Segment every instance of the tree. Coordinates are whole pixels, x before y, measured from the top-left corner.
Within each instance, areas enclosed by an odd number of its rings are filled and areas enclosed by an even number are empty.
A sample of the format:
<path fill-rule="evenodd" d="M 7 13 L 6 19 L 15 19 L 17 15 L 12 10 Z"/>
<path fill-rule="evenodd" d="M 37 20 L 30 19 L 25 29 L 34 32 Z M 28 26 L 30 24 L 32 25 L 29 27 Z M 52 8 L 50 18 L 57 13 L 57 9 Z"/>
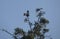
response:
<path fill-rule="evenodd" d="M 6 30 L 4 29 L 0 29 L 0 30 L 4 31 L 14 37 L 14 39 L 45 39 L 46 35 L 45 37 L 45 33 L 49 32 L 49 29 L 46 28 L 46 25 L 49 24 L 49 20 L 48 20 L 43 16 L 45 13 L 45 12 L 41 10 L 44 8 L 38 8 L 36 9 L 37 17 L 38 18 L 36 22 L 35 20 L 34 23 L 31 22 L 29 18 L 30 14 L 29 15 L 29 11 L 28 9 L 26 13 L 24 13 L 24 15 L 26 18 L 25 17 L 24 22 L 29 24 L 30 30 L 27 31 L 29 32 L 27 32 L 20 28 L 15 28 L 15 30 L 14 34 L 12 34 Z M 49 36 L 46 36 L 51 38 L 49 39 L 53 39 Z M 33 27 L 33 28 L 32 29 L 32 27 Z"/>
<path fill-rule="evenodd" d="M 30 21 L 29 16 L 30 16 L 29 11 L 28 9 L 26 13 L 24 13 L 24 15 L 26 18 L 25 17 L 24 22 L 29 24 L 30 30 L 28 30 L 28 32 L 23 31 L 23 29 L 17 28 L 15 30 L 14 34 L 17 38 L 17 39 L 34 39 L 34 38 L 37 39 L 45 39 L 45 33 L 49 31 L 50 30 L 46 28 L 46 26 L 49 22 L 50 21 L 45 18 L 44 18 L 43 14 L 44 16 L 45 12 L 41 10 L 44 8 L 37 8 L 36 11 L 38 20 L 33 22 L 35 23 L 34 24 Z M 18 38 L 18 36 L 16 35 L 20 35 L 20 37 Z M 33 28 L 31 27 L 34 26 Z M 51 37 L 50 39 L 52 39 Z M 22 36 L 22 37 L 21 38 L 21 36 Z M 14 38 L 16 39 L 15 37 Z M 36 37 L 38 38 L 35 38 Z"/>

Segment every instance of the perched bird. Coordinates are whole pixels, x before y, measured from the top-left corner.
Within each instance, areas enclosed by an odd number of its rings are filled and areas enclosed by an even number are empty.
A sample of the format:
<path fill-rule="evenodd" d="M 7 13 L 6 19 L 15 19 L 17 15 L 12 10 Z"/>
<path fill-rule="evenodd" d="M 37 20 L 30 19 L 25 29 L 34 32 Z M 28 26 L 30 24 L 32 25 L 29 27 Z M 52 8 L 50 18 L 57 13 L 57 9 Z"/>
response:
<path fill-rule="evenodd" d="M 29 10 L 27 10 L 27 13 L 24 13 L 24 17 L 25 16 L 29 17 Z"/>

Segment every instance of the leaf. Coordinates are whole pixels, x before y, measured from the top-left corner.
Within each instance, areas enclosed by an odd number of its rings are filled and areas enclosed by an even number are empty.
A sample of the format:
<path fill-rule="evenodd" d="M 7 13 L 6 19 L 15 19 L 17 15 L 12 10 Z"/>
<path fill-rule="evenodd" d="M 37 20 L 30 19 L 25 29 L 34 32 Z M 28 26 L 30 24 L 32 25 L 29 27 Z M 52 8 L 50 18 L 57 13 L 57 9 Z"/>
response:
<path fill-rule="evenodd" d="M 44 32 L 48 32 L 50 30 L 48 29 L 43 29 Z"/>
<path fill-rule="evenodd" d="M 24 29 L 16 28 L 15 31 L 14 35 L 15 33 L 15 35 L 20 34 L 24 35 L 26 33 L 22 30 Z"/>
<path fill-rule="evenodd" d="M 38 9 L 37 7 L 36 12 L 40 11 L 39 7 Z"/>
<path fill-rule="evenodd" d="M 42 17 L 40 20 L 40 24 L 41 23 L 45 24 L 48 23 L 50 22 L 46 19 Z"/>
<path fill-rule="evenodd" d="M 30 21 L 26 18 L 25 17 L 24 22 Z"/>
<path fill-rule="evenodd" d="M 41 10 L 42 9 L 44 8 L 37 8 L 36 11 L 37 12 Z"/>

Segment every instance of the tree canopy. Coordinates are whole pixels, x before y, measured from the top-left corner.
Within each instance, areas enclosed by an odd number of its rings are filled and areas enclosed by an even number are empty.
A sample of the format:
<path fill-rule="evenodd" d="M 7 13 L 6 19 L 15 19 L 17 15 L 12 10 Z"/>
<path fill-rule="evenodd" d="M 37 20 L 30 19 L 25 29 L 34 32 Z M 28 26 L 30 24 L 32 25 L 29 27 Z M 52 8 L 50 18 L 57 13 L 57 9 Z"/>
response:
<path fill-rule="evenodd" d="M 14 33 L 12 34 L 6 30 L 4 29 L 0 29 L 0 30 L 4 31 L 14 37 L 14 39 L 45 39 L 46 35 L 45 37 L 45 33 L 49 32 L 49 30 L 50 29 L 46 28 L 47 24 L 49 24 L 49 20 L 44 17 L 45 12 L 41 10 L 43 10 L 43 8 L 37 8 L 36 11 L 37 15 L 35 16 L 38 18 L 36 22 L 35 20 L 34 23 L 31 22 L 29 16 L 30 18 L 30 13 L 28 9 L 27 12 L 23 14 L 25 17 L 24 22 L 27 23 L 28 23 L 30 30 L 27 31 L 29 32 L 27 32 L 22 29 L 18 27 L 14 29 Z M 48 39 L 53 39 L 49 36 L 46 36 L 50 38 Z M 33 27 L 33 28 L 32 29 L 32 27 Z"/>
<path fill-rule="evenodd" d="M 49 20 L 48 20 L 43 16 L 45 13 L 43 10 L 42 12 L 43 8 L 37 8 L 36 11 L 38 20 L 33 22 L 35 23 L 34 24 L 30 21 L 29 16 L 30 16 L 29 11 L 28 9 L 26 13 L 24 13 L 25 18 L 24 21 L 24 22 L 29 24 L 30 30 L 27 31 L 29 32 L 24 31 L 23 29 L 17 28 L 15 30 L 14 35 L 17 36 L 13 38 L 17 39 L 45 39 L 45 33 L 50 31 L 49 30 L 49 29 L 46 28 L 46 25 L 49 24 Z M 18 35 L 20 35 L 20 37 L 18 38 L 17 34 Z M 31 27 L 34 26 L 33 28 Z M 22 37 L 21 38 L 21 36 L 22 36 Z"/>

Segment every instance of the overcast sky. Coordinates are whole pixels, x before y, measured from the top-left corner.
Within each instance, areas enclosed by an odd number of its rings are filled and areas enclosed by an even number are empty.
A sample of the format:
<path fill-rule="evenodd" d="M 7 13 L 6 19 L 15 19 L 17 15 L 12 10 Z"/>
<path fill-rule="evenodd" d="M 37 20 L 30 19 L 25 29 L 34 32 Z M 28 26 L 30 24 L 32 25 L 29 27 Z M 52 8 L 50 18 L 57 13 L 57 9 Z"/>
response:
<path fill-rule="evenodd" d="M 30 10 L 30 14 L 31 16 L 30 17 L 33 23 L 33 20 L 35 20 L 35 16 L 36 16 L 35 10 L 36 8 L 43 8 L 44 11 L 46 12 L 45 17 L 51 22 L 47 26 L 51 30 L 48 32 L 48 35 L 51 35 L 51 36 L 53 39 L 60 39 L 60 0 L 0 0 L 0 27 L 1 29 L 3 28 L 12 33 L 14 32 L 14 30 L 17 27 L 23 28 L 24 30 L 27 31 L 27 29 L 29 29 L 28 25 L 26 23 L 24 23 L 24 17 L 23 14 L 24 12 L 26 12 L 27 10 Z M 6 32 L 0 31 L 0 39 L 14 39 L 12 38 L 13 37 L 6 33 Z M 34 19 L 33 18 L 34 18 Z"/>

